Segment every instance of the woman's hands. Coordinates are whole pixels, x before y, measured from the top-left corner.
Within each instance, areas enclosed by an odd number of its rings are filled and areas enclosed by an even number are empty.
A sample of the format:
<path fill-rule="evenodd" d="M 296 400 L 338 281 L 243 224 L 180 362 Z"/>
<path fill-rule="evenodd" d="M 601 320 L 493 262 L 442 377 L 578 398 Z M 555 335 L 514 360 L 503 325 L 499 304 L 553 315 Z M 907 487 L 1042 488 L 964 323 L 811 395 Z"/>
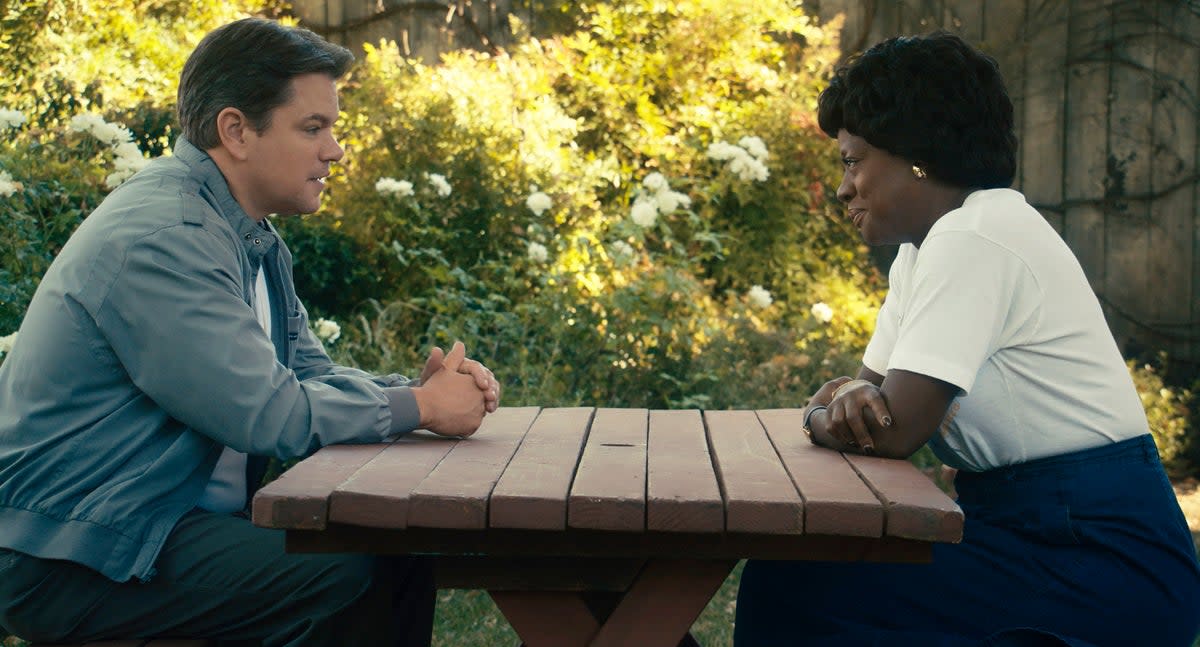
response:
<path fill-rule="evenodd" d="M 891 414 L 880 387 L 866 379 L 855 379 L 843 383 L 835 391 L 826 412 L 828 417 L 827 432 L 836 439 L 850 447 L 861 447 L 865 453 L 874 453 L 875 442 L 872 436 L 872 428 L 876 430 L 891 426 L 892 422 Z"/>
<path fill-rule="evenodd" d="M 871 432 L 892 426 L 891 412 L 880 388 L 876 383 L 867 379 L 853 379 L 847 376 L 842 376 L 824 384 L 811 399 L 805 413 L 815 442 L 841 450 L 861 449 L 865 453 L 874 453 L 876 444 Z M 823 410 L 809 411 L 824 406 Z"/>
<path fill-rule="evenodd" d="M 942 423 L 953 400 L 961 392 L 955 385 L 917 373 L 898 369 L 889 370 L 886 379 L 863 366 L 859 371 L 858 378 L 840 377 L 823 385 L 813 397 L 805 413 L 813 442 L 840 451 L 861 452 L 891 458 L 906 458 L 926 443 Z"/>

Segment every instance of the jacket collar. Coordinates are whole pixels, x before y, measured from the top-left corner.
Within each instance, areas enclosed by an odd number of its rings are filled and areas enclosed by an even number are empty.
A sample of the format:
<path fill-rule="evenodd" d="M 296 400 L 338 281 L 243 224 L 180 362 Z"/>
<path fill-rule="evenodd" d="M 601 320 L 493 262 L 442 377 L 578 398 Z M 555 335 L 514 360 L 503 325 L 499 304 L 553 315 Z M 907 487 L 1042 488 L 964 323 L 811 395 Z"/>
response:
<path fill-rule="evenodd" d="M 181 135 L 176 141 L 173 151 L 174 156 L 185 164 L 203 187 L 203 192 L 219 214 L 224 217 L 242 241 L 248 255 L 257 261 L 276 245 L 278 239 L 275 230 L 266 219 L 259 223 L 250 218 L 232 195 L 224 175 L 208 153 L 199 149 Z"/>

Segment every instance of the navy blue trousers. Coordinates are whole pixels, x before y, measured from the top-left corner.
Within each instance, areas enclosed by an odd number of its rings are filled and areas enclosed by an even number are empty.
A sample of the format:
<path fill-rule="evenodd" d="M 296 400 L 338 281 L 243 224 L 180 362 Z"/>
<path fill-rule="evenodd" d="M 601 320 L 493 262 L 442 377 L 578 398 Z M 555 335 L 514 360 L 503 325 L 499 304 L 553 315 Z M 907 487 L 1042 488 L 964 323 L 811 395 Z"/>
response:
<path fill-rule="evenodd" d="M 934 545 L 932 564 L 905 564 L 749 561 L 743 571 L 736 608 L 735 645 L 741 647 L 787 645 L 1070 646 L 1151 645 L 1158 647 L 1191 647 L 1200 629 L 1200 570 L 1192 538 L 1149 434 L 1114 444 L 979 473 L 958 472 L 955 484 L 965 521 L 963 543 Z"/>

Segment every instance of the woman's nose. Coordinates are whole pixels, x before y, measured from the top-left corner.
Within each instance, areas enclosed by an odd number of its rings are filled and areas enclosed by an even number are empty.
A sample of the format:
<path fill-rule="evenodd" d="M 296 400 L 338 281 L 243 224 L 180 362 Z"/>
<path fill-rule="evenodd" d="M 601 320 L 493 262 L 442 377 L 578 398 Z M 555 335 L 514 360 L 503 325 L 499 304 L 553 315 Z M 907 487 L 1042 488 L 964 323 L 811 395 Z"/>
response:
<path fill-rule="evenodd" d="M 837 190 L 837 198 L 844 203 L 848 203 L 854 195 L 853 185 L 845 173 Z"/>

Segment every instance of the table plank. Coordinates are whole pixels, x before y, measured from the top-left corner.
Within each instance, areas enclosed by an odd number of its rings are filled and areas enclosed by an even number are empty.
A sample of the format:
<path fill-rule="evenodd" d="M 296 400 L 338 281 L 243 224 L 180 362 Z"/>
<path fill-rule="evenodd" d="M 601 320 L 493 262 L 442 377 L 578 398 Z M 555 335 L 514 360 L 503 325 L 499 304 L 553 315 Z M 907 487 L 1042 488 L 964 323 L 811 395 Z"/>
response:
<path fill-rule="evenodd" d="M 440 436 L 424 430 L 418 430 L 396 440 L 335 489 L 330 498 L 329 519 L 333 522 L 385 528 L 403 528 L 407 526 L 411 492 L 438 464 L 459 440 Z"/>
<path fill-rule="evenodd" d="M 335 487 L 347 480 L 363 465 L 380 453 L 389 443 L 364 445 L 333 445 L 325 447 L 296 465 L 257 492 L 252 503 L 252 521 L 262 527 L 318 530 L 326 528 L 330 495 Z"/>
<path fill-rule="evenodd" d="M 702 418 L 698 410 L 650 411 L 647 465 L 647 529 L 652 530 L 683 532 L 723 532 L 725 525 L 724 504 L 709 450 Z"/>
<path fill-rule="evenodd" d="M 537 417 L 491 495 L 489 521 L 490 527 L 560 530 L 566 527 L 567 503 L 575 468 L 583 447 L 583 442 L 594 414 L 594 408 L 543 409 Z"/>
<path fill-rule="evenodd" d="M 481 529 L 486 527 L 488 499 L 495 485 L 538 412 L 538 407 L 519 407 L 515 408 L 501 408 L 485 417 L 480 429 L 471 437 L 460 440 L 425 479 L 413 489 L 409 501 L 408 526 L 436 528 Z"/>
<path fill-rule="evenodd" d="M 962 538 L 963 514 L 958 505 L 908 461 L 847 454 L 846 458 L 870 486 L 886 507 L 885 533 L 890 536 L 930 541 L 958 543 Z"/>
<path fill-rule="evenodd" d="M 805 533 L 878 537 L 883 535 L 885 512 L 880 501 L 855 470 L 833 450 L 813 445 L 802 431 L 803 409 L 758 410 L 758 415 L 791 478 L 804 500 Z"/>
<path fill-rule="evenodd" d="M 640 531 L 645 529 L 646 487 L 646 453 L 648 426 L 648 409 L 598 409 L 594 417 L 570 493 L 568 508 L 568 527 L 620 531 Z"/>
<path fill-rule="evenodd" d="M 728 532 L 764 532 L 786 534 L 801 534 L 804 529 L 804 504 L 758 419 L 753 411 L 704 411 L 704 418 L 707 424 L 709 441 L 726 501 L 726 523 Z"/>

